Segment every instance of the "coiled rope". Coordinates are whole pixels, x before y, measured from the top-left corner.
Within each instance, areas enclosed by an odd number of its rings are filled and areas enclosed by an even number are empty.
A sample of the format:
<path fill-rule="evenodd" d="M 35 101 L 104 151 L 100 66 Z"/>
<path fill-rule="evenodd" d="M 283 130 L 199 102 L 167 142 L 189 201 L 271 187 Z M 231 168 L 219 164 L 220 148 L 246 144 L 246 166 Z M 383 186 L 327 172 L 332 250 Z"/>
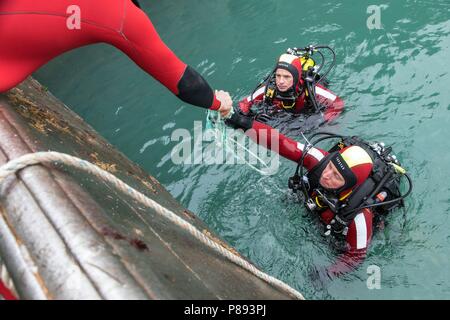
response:
<path fill-rule="evenodd" d="M 85 171 L 102 179 L 112 184 L 118 189 L 126 193 L 139 202 L 153 209 L 154 211 L 188 232 L 195 238 L 205 245 L 256 276 L 271 285 L 283 291 L 288 293 L 298 299 L 304 299 L 303 295 L 283 282 L 257 269 L 257 268 L 229 250 L 215 242 L 201 232 L 194 226 L 190 223 L 133 188 L 126 184 L 115 176 L 91 163 L 82 159 L 62 153 L 49 151 L 50 152 L 40 152 L 24 155 L 18 158 L 12 160 L 0 167 L 0 184 L 5 177 L 18 171 L 28 166 L 43 163 L 59 162 Z"/>

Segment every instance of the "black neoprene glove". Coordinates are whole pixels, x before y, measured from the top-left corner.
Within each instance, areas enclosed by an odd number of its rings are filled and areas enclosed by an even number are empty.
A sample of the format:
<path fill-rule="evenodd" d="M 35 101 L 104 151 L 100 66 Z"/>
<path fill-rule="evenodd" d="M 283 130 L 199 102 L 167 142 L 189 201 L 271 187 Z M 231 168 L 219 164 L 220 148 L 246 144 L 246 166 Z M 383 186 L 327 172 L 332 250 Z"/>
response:
<path fill-rule="evenodd" d="M 234 111 L 231 116 L 224 121 L 226 125 L 235 129 L 242 129 L 245 131 L 251 128 L 253 123 L 253 118 L 248 116 L 244 115 L 238 111 Z"/>

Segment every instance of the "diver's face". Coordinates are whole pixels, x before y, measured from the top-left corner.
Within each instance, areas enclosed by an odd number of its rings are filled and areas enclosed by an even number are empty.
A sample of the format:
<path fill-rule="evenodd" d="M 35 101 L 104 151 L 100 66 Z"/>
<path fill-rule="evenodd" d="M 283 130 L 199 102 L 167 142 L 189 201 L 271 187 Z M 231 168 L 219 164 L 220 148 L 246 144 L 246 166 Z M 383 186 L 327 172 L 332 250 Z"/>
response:
<path fill-rule="evenodd" d="M 321 186 L 327 189 L 337 189 L 343 186 L 344 186 L 345 182 L 344 178 L 336 168 L 332 161 L 330 161 L 322 173 L 319 182 Z"/>
<path fill-rule="evenodd" d="M 287 70 L 278 68 L 276 71 L 275 76 L 277 89 L 282 92 L 286 91 L 293 86 L 293 78 L 292 74 L 288 71 Z"/>

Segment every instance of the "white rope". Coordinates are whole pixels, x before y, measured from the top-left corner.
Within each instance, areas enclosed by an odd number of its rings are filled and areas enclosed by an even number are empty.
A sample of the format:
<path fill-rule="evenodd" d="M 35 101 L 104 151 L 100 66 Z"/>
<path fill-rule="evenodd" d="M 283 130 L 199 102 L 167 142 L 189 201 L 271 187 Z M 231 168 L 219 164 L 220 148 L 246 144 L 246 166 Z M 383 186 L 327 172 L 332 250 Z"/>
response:
<path fill-rule="evenodd" d="M 286 292 L 299 299 L 304 299 L 303 295 L 283 282 L 271 276 L 264 273 L 251 264 L 209 238 L 188 222 L 177 215 L 128 185 L 108 172 L 87 161 L 65 154 L 51 151 L 49 152 L 40 152 L 24 155 L 18 158 L 12 160 L 0 167 L 0 184 L 5 177 L 22 169 L 28 166 L 41 163 L 60 162 L 83 170 L 113 184 L 117 188 L 126 193 L 138 201 L 154 210 L 159 214 L 190 233 L 194 237 L 202 243 L 224 256 L 237 265 L 240 266 L 266 282 Z"/>
<path fill-rule="evenodd" d="M 12 280 L 5 265 L 1 263 L 1 259 L 0 262 L 0 280 L 9 291 L 16 297 L 18 296 L 17 293 L 16 289 Z"/>

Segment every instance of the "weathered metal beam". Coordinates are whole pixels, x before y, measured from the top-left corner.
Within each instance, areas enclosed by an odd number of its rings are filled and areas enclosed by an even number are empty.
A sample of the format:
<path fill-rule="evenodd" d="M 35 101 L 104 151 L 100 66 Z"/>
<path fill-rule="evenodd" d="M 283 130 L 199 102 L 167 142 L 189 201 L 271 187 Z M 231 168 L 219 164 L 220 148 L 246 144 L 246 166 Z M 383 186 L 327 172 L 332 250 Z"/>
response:
<path fill-rule="evenodd" d="M 7 267 L 20 297 L 27 299 L 292 299 L 290 295 L 275 288 L 217 254 L 181 229 L 97 178 L 64 166 L 35 165 L 22 170 L 17 174 L 7 178 L 0 186 L 0 256 Z M 131 186 L 193 224 L 214 241 L 227 245 L 210 231 L 202 221 L 179 204 L 157 181 L 106 141 L 79 117 L 49 93 L 33 79 L 28 79 L 18 87 L 0 96 L 0 165 L 23 154 L 51 150 L 67 153 L 89 161 L 112 173 Z"/>

